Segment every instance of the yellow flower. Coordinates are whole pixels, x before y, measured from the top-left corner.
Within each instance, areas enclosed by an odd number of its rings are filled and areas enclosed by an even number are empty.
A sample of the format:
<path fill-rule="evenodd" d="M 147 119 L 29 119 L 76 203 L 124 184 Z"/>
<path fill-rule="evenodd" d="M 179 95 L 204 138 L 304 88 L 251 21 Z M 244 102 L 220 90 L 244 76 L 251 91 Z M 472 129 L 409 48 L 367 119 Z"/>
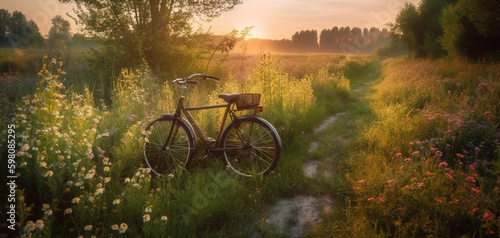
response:
<path fill-rule="evenodd" d="M 147 213 L 151 213 L 152 211 L 152 205 L 151 205 L 147 207 L 146 206 L 145 211 Z"/>
<path fill-rule="evenodd" d="M 146 222 L 150 221 L 150 215 L 149 214 L 145 214 L 144 216 L 143 214 L 143 221 Z"/>
<path fill-rule="evenodd" d="M 44 177 L 52 177 L 53 175 L 53 171 L 49 171 L 51 170 L 47 171 L 43 176 Z"/>
<path fill-rule="evenodd" d="M 72 203 L 74 204 L 78 204 L 80 200 L 80 198 L 78 197 L 76 197 L 72 199 Z"/>
<path fill-rule="evenodd" d="M 91 225 L 86 225 L 84 228 L 85 231 L 89 231 L 92 230 L 93 226 Z"/>
<path fill-rule="evenodd" d="M 111 225 L 111 229 L 114 230 L 118 230 L 119 228 L 120 227 L 116 224 L 112 224 L 114 225 Z"/>
<path fill-rule="evenodd" d="M 120 204 L 121 200 L 120 199 L 116 199 L 114 200 L 113 201 L 113 205 L 117 205 Z"/>
<path fill-rule="evenodd" d="M 44 224 L 43 220 L 37 220 L 36 223 L 36 228 L 39 228 L 37 229 L 42 230 L 44 228 Z"/>
<path fill-rule="evenodd" d="M 167 221 L 168 219 L 168 217 L 164 215 L 165 216 L 161 216 L 161 220 L 163 221 Z"/>
<path fill-rule="evenodd" d="M 65 208 L 64 214 L 67 215 L 72 213 L 72 208 L 67 208 L 66 210 Z"/>
<path fill-rule="evenodd" d="M 128 225 L 125 223 L 121 223 L 119 229 L 118 229 L 120 233 L 125 233 L 128 228 Z"/>

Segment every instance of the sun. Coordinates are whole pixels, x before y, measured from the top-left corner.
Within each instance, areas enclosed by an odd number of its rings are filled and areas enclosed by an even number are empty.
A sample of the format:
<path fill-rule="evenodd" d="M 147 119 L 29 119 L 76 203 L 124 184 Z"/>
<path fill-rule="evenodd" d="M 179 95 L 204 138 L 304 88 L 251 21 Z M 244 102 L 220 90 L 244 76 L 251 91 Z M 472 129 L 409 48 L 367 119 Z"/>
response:
<path fill-rule="evenodd" d="M 253 38 L 257 38 L 258 35 L 256 30 L 254 29 L 256 28 L 252 28 L 249 33 L 245 36 L 245 40 L 248 40 Z"/>

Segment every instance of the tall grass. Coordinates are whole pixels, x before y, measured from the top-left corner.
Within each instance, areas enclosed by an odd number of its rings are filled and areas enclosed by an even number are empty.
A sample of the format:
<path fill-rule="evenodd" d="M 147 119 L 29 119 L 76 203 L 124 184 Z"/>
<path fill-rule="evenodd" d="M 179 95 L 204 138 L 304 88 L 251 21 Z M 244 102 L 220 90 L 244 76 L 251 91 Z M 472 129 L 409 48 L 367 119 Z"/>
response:
<path fill-rule="evenodd" d="M 18 223 L 16 233 L 21 237 L 130 237 L 195 236 L 231 234 L 235 236 L 244 236 L 256 228 L 253 217 L 264 204 L 275 199 L 280 195 L 294 192 L 304 181 L 301 170 L 303 145 L 299 139 L 314 127 L 307 119 L 321 121 L 320 115 L 314 115 L 319 110 L 313 89 L 315 85 L 349 91 L 349 81 L 339 73 L 328 73 L 326 69 L 302 78 L 290 76 L 279 62 L 269 55 L 265 55 L 246 81 L 235 80 L 231 77 L 220 83 L 202 82 L 188 92 L 189 105 L 221 103 L 216 95 L 220 93 L 257 92 L 263 95 L 261 102 L 265 109 L 262 116 L 276 125 L 283 139 L 285 148 L 277 169 L 265 178 L 242 178 L 233 174 L 218 161 L 199 163 L 196 169 L 173 176 L 152 177 L 142 162 L 142 133 L 147 124 L 162 113 L 171 112 L 175 104 L 171 86 L 167 83 L 158 83 L 145 67 L 122 71 L 112 92 L 112 104 L 106 104 L 101 100 L 96 100 L 89 88 L 75 90 L 63 84 L 65 72 L 60 70 L 61 62 L 52 63 L 44 62 L 34 93 L 11 104 L 15 105 L 13 118 L 2 117 L 2 135 L 6 134 L 6 124 L 15 123 L 17 136 L 18 187 L 16 191 Z M 204 111 L 196 115 L 204 130 L 215 132 L 219 119 L 217 112 Z M 2 141 L 2 154 L 7 153 Z M 336 86 L 329 85 L 330 78 Z"/>
<path fill-rule="evenodd" d="M 370 98 L 370 109 L 376 114 L 376 120 L 365 127 L 357 142 L 357 146 L 365 149 L 353 153 L 345 162 L 345 177 L 351 183 L 345 188 L 350 202 L 343 222 L 331 223 L 332 227 L 343 226 L 342 234 L 359 237 L 372 236 L 411 237 L 477 237 L 498 236 L 500 227 L 499 219 L 500 183 L 498 176 L 500 172 L 499 128 L 500 104 L 500 65 L 477 65 L 465 63 L 430 60 L 411 61 L 400 59 L 388 59 L 383 64 L 383 77 Z"/>

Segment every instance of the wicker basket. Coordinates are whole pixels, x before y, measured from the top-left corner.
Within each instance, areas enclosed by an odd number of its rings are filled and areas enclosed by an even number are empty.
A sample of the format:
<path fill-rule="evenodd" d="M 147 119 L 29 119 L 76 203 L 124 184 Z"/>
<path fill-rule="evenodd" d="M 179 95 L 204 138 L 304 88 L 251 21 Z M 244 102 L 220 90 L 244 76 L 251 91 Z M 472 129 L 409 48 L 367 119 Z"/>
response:
<path fill-rule="evenodd" d="M 261 94 L 255 93 L 243 93 L 239 95 L 238 96 L 235 101 L 237 111 L 238 110 L 244 110 L 256 108 L 260 103 L 260 98 Z"/>

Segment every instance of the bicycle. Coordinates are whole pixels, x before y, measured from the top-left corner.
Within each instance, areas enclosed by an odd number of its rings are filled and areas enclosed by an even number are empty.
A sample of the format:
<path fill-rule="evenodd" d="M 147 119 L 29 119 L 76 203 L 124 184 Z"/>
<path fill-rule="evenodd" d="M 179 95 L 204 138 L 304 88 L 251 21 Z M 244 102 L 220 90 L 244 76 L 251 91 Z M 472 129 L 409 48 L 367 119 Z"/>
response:
<path fill-rule="evenodd" d="M 260 103 L 260 93 L 220 94 L 218 97 L 224 100 L 226 104 L 211 105 L 192 107 L 185 107 L 187 84 L 197 84 L 196 78 L 219 80 L 218 77 L 202 74 L 194 74 L 188 77 L 175 79 L 171 83 L 174 87 L 174 94 L 177 98 L 177 106 L 174 113 L 165 113 L 146 127 L 144 135 L 144 154 L 145 162 L 152 172 L 158 175 L 172 175 L 177 168 L 190 168 L 193 158 L 197 151 L 198 134 L 208 151 L 200 160 L 204 159 L 210 156 L 214 157 L 221 156 L 225 165 L 240 175 L 249 177 L 268 174 L 276 167 L 282 147 L 281 139 L 276 129 L 267 121 L 259 116 L 263 109 Z M 215 139 L 208 137 L 196 122 L 190 111 L 203 110 L 216 108 L 225 108 L 221 123 Z M 247 111 L 254 110 L 250 114 L 242 116 L 236 116 L 236 111 Z M 229 115 L 230 121 L 225 125 Z"/>

